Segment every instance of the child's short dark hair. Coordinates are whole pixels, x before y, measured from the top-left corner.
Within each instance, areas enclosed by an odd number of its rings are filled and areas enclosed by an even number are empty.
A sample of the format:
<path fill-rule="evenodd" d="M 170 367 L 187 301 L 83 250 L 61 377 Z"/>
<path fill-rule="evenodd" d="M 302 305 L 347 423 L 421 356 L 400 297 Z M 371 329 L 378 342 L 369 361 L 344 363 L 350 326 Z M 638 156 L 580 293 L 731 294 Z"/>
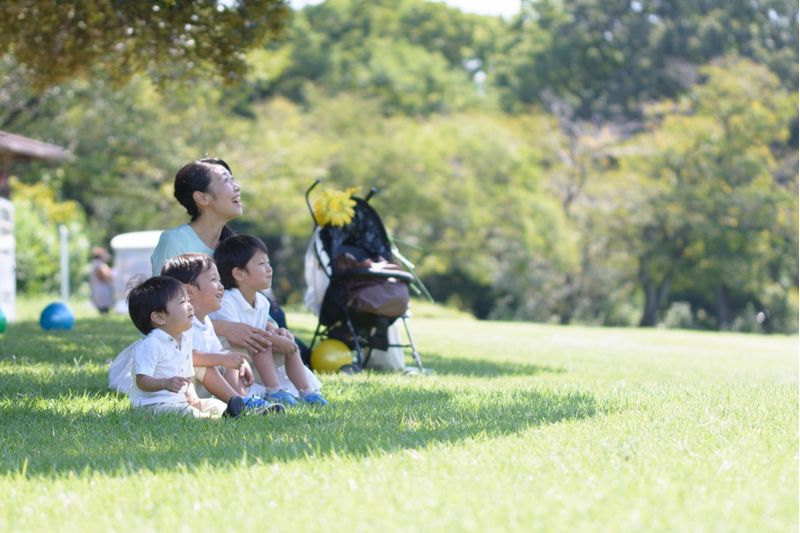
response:
<path fill-rule="evenodd" d="M 221 282 L 225 289 L 237 288 L 236 282 L 233 276 L 233 268 L 245 269 L 246 265 L 258 250 L 268 255 L 268 248 L 261 240 L 256 237 L 249 235 L 237 235 L 224 240 L 218 244 L 213 256 L 219 272 Z"/>
<path fill-rule="evenodd" d="M 165 312 L 167 303 L 184 291 L 183 283 L 175 278 L 162 276 L 156 276 L 148 279 L 130 290 L 127 299 L 129 314 L 134 324 L 140 332 L 146 335 L 155 328 L 150 320 L 152 312 Z"/>
<path fill-rule="evenodd" d="M 172 258 L 167 261 L 162 268 L 161 275 L 177 279 L 185 284 L 196 285 L 196 281 L 199 276 L 210 268 L 214 263 L 213 259 L 208 255 L 203 253 L 190 253 L 180 255 Z"/>

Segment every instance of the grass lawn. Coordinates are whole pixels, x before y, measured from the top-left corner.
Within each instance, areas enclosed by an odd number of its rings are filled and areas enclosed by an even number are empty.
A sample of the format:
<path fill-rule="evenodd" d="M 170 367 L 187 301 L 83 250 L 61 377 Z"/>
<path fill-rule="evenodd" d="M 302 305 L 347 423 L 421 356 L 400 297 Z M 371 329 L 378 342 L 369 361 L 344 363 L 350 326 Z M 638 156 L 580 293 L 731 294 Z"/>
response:
<path fill-rule="evenodd" d="M 477 321 L 425 305 L 410 322 L 425 363 L 437 373 L 423 377 L 365 373 L 355 376 L 325 375 L 325 391 L 333 406 L 327 409 L 295 408 L 285 415 L 217 421 L 201 421 L 133 413 L 126 398 L 106 391 L 106 362 L 138 335 L 126 317 L 99 318 L 81 303 L 75 328 L 68 332 L 43 332 L 35 319 L 44 301 L 20 303 L 21 321 L 10 325 L 0 343 L 0 531 L 122 530 L 425 531 L 798 531 L 798 338 L 655 330 L 585 328 Z M 289 323 L 301 337 L 310 338 L 314 317 L 290 312 Z"/>

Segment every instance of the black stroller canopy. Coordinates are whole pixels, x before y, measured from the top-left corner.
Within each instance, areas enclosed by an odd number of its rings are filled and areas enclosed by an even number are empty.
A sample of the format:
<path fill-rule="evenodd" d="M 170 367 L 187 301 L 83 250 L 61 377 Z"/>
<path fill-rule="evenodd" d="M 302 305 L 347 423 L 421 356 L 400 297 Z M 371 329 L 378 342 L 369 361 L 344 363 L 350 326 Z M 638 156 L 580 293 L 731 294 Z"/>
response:
<path fill-rule="evenodd" d="M 332 266 L 335 268 L 337 258 L 348 253 L 358 261 L 362 261 L 366 259 L 377 260 L 381 258 L 385 260 L 392 260 L 393 256 L 389 239 L 384 226 L 377 212 L 364 199 L 352 198 L 355 200 L 354 215 L 350 223 L 340 227 L 328 226 L 321 228 L 320 235 L 322 242 L 332 261 Z"/>

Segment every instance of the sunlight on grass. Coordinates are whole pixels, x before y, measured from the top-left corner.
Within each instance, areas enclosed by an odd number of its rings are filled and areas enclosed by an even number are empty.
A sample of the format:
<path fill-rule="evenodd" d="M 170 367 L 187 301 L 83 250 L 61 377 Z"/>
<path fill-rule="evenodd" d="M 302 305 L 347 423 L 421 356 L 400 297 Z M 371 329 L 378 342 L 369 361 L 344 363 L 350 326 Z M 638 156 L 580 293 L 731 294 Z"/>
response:
<path fill-rule="evenodd" d="M 9 496 L 0 500 L 0 530 L 108 530 L 125 524 L 125 529 L 168 530 L 189 527 L 213 530 L 264 523 L 277 530 L 349 531 L 400 530 L 697 530 L 785 531 L 795 529 L 798 519 L 798 365 L 796 337 L 569 327 L 473 321 L 431 311 L 410 321 L 415 338 L 433 375 L 409 377 L 396 374 L 322 375 L 330 409 L 297 408 L 282 416 L 249 417 L 238 421 L 198 421 L 133 413 L 126 398 L 106 390 L 106 363 L 138 335 L 125 317 L 83 314 L 70 332 L 43 332 L 33 318 L 12 324 L 0 341 L 0 489 Z M 302 313 L 289 313 L 289 323 L 302 338 L 310 339 L 316 320 Z"/>

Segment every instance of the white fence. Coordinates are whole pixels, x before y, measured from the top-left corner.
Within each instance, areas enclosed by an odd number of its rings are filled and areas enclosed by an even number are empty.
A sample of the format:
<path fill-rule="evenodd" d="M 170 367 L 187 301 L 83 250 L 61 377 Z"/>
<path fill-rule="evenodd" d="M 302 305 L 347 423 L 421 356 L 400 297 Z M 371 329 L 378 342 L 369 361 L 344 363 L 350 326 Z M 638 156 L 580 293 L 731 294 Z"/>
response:
<path fill-rule="evenodd" d="M 14 215 L 13 205 L 8 199 L 0 198 L 0 307 L 8 322 L 13 322 L 16 318 L 16 291 L 15 258 Z"/>
<path fill-rule="evenodd" d="M 151 268 L 150 257 L 159 240 L 162 231 L 141 231 L 115 235 L 110 243 L 114 255 L 113 268 L 115 302 L 114 309 L 116 313 L 127 313 L 127 307 L 126 298 L 129 291 L 127 285 L 130 280 L 138 275 L 142 275 L 146 278 L 151 277 Z"/>

